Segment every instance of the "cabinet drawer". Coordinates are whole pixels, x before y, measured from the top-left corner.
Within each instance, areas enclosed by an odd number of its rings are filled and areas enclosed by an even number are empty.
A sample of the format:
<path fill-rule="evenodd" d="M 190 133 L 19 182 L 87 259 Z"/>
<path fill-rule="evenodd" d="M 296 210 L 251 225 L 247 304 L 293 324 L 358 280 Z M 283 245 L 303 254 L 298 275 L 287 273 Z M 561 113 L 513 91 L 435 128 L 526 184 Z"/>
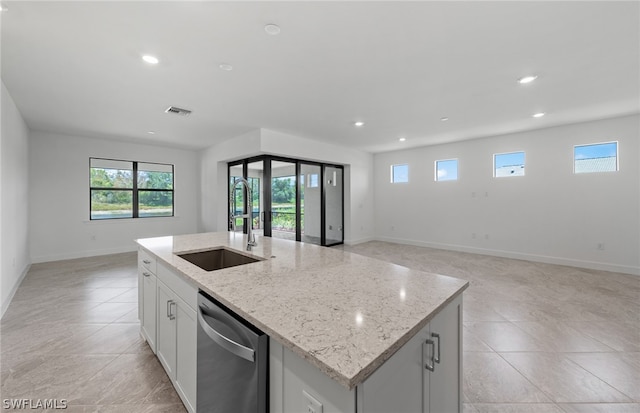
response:
<path fill-rule="evenodd" d="M 157 277 L 190 307 L 195 311 L 197 304 L 197 288 L 189 283 L 180 276 L 160 263 L 157 266 Z"/>
<path fill-rule="evenodd" d="M 144 250 L 139 248 L 138 261 L 139 259 L 139 266 L 144 269 L 145 268 L 155 274 L 157 269 L 157 265 L 155 257 Z"/>

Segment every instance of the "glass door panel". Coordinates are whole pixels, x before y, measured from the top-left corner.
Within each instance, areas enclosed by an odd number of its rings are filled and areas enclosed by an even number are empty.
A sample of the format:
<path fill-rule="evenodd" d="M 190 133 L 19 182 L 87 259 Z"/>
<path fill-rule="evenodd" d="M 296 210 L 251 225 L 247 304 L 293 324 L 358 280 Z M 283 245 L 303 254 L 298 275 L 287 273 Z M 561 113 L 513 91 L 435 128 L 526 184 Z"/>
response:
<path fill-rule="evenodd" d="M 325 205 L 325 241 L 324 245 L 328 246 L 343 243 L 343 169 L 329 166 L 324 166 L 324 183 Z"/>
<path fill-rule="evenodd" d="M 264 184 L 264 161 L 261 160 L 256 162 L 248 163 L 248 175 L 247 179 L 251 187 L 252 197 L 252 229 L 254 230 L 254 234 L 259 235 L 263 235 L 264 221 L 263 182 Z"/>
<path fill-rule="evenodd" d="M 296 187 L 297 183 L 296 174 L 296 166 L 295 162 L 287 162 L 272 160 L 271 163 L 271 236 L 274 238 L 280 238 L 292 240 L 296 240 Z"/>
<path fill-rule="evenodd" d="M 233 165 L 229 167 L 229 193 L 230 198 L 229 200 L 230 206 L 229 210 L 235 215 L 242 215 L 244 212 L 244 192 L 242 184 L 235 187 L 235 200 L 231 195 L 231 190 L 236 179 L 243 177 L 243 164 L 238 165 Z M 235 227 L 231 225 L 229 229 L 230 231 L 243 232 L 243 219 L 238 217 L 235 221 Z"/>
<path fill-rule="evenodd" d="M 318 165 L 313 165 L 301 163 L 300 168 L 299 186 L 301 219 L 300 221 L 301 229 L 301 241 L 303 242 L 321 245 L 321 167 Z"/>

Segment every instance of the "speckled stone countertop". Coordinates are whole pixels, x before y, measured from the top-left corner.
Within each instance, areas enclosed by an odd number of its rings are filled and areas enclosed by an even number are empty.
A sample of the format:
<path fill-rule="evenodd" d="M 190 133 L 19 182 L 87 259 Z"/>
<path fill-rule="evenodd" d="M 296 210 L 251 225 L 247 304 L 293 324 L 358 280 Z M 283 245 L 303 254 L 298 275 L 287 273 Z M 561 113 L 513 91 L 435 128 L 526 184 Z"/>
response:
<path fill-rule="evenodd" d="M 142 239 L 136 242 L 200 289 L 206 292 L 285 346 L 350 390 L 362 382 L 421 329 L 445 306 L 465 290 L 469 283 L 455 278 L 412 270 L 401 266 L 335 249 L 297 242 L 257 236 L 258 245 L 250 252 L 245 251 L 246 235 L 228 232 L 218 232 Z M 205 271 L 175 254 L 207 250 L 221 246 L 230 248 L 242 253 L 267 259 L 258 262 L 210 272 Z"/>

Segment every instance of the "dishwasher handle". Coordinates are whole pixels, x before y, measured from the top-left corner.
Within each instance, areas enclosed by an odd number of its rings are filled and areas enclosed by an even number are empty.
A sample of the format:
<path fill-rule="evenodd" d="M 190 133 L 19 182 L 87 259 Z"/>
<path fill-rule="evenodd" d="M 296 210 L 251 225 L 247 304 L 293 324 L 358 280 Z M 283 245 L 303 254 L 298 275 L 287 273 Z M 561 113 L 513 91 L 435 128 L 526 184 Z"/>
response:
<path fill-rule="evenodd" d="M 204 315 L 211 317 L 211 315 L 206 313 L 205 309 L 199 306 L 198 319 L 200 325 L 209 338 L 226 350 L 239 357 L 251 362 L 255 362 L 255 350 L 238 343 L 221 334 L 209 325 L 204 318 Z"/>

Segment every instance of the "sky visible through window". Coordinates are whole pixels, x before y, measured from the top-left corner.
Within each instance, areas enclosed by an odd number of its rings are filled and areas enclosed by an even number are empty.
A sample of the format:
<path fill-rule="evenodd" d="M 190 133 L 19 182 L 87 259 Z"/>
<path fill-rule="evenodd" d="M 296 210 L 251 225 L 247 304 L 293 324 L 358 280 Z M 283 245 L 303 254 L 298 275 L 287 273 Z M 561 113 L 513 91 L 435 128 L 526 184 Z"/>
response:
<path fill-rule="evenodd" d="M 495 156 L 495 165 L 496 169 L 505 167 L 510 166 L 519 166 L 524 165 L 525 156 L 525 152 L 513 152 L 515 153 L 497 154 Z"/>
<path fill-rule="evenodd" d="M 436 161 L 436 181 L 458 180 L 458 159 L 453 159 L 451 160 L 446 160 Z"/>
<path fill-rule="evenodd" d="M 576 146 L 574 152 L 574 157 L 576 160 L 583 159 L 587 159 L 604 158 L 613 157 L 617 156 L 617 142 L 610 142 L 612 143 L 607 143 L 591 145 Z"/>
<path fill-rule="evenodd" d="M 392 177 L 391 182 L 394 183 L 404 183 L 408 182 L 408 169 L 409 169 L 407 164 L 402 164 L 404 165 L 393 165 L 392 168 Z"/>
<path fill-rule="evenodd" d="M 497 177 L 520 176 L 524 176 L 525 172 L 525 152 L 514 152 L 510 153 L 494 154 L 494 176 Z"/>
<path fill-rule="evenodd" d="M 574 173 L 580 173 L 607 172 L 613 172 L 618 170 L 617 154 L 618 150 L 617 146 L 617 142 L 602 143 L 587 145 L 574 146 Z"/>

